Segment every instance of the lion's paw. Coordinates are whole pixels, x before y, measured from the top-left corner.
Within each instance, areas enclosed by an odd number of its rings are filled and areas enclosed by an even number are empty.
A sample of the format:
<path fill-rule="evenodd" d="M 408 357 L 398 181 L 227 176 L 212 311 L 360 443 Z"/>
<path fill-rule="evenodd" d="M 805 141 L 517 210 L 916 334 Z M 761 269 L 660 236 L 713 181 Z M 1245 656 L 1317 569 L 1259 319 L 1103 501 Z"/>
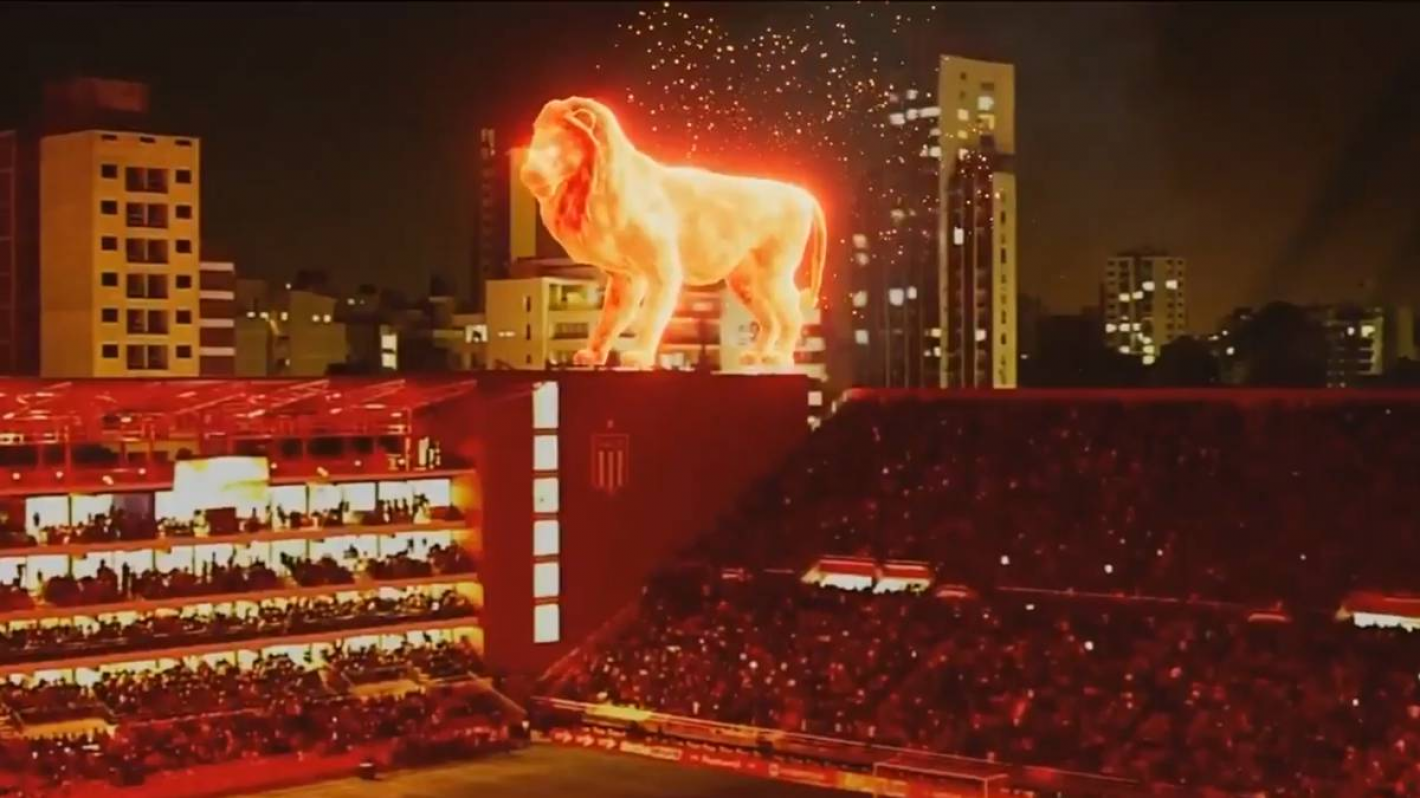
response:
<path fill-rule="evenodd" d="M 608 357 L 608 353 L 603 351 L 599 351 L 588 348 L 584 348 L 573 354 L 573 363 L 575 366 L 592 367 L 604 365 Z"/>
<path fill-rule="evenodd" d="M 654 350 L 631 350 L 620 353 L 620 365 L 625 368 L 640 369 L 649 369 L 654 367 L 656 358 Z"/>
<path fill-rule="evenodd" d="M 792 361 L 792 357 L 786 357 L 784 354 L 776 352 L 766 352 L 761 357 L 760 361 L 764 366 L 777 368 L 789 365 Z"/>

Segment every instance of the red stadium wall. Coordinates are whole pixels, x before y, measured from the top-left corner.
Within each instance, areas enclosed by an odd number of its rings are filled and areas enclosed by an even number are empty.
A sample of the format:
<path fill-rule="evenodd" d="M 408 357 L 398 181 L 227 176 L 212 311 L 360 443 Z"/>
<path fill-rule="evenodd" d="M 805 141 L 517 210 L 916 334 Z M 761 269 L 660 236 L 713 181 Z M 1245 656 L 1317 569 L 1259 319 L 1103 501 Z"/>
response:
<path fill-rule="evenodd" d="M 562 372 L 542 374 L 515 373 L 482 375 L 477 406 L 450 401 L 422 418 L 445 448 L 475 461 L 482 484 L 484 615 L 487 656 L 494 669 L 514 673 L 535 674 L 566 653 L 637 597 L 648 573 L 708 528 L 751 483 L 774 469 L 807 434 L 807 382 L 801 376 L 741 376 L 670 372 Z M 533 394 L 536 383 L 551 379 L 559 384 L 560 578 L 561 641 L 533 644 Z M 601 450 L 602 471 L 594 464 Z"/>

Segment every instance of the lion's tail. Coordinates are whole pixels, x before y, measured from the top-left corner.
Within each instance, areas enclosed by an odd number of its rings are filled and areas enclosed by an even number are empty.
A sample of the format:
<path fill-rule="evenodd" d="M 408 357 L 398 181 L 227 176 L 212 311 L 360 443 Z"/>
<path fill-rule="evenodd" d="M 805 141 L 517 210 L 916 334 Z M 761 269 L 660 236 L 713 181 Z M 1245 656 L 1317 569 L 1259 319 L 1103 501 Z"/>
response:
<path fill-rule="evenodd" d="M 811 198 L 813 216 L 809 242 L 805 254 L 809 271 L 809 287 L 801 291 L 801 301 L 805 310 L 811 310 L 817 307 L 820 294 L 827 255 L 828 245 L 826 223 L 822 208 L 816 198 Z"/>

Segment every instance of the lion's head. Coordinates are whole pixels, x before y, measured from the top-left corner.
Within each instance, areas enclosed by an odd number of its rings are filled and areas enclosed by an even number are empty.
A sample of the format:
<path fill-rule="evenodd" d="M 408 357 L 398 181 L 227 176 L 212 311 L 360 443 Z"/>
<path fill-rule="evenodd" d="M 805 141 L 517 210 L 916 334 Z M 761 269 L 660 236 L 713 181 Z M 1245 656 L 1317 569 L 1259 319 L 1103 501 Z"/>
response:
<path fill-rule="evenodd" d="M 520 171 L 519 179 L 542 204 L 552 203 L 558 224 L 562 229 L 573 232 L 579 231 L 586 216 L 587 200 L 613 161 L 616 149 L 629 146 L 621 135 L 614 116 L 606 106 L 586 98 L 574 97 L 547 102 L 534 123 L 534 135 Z"/>

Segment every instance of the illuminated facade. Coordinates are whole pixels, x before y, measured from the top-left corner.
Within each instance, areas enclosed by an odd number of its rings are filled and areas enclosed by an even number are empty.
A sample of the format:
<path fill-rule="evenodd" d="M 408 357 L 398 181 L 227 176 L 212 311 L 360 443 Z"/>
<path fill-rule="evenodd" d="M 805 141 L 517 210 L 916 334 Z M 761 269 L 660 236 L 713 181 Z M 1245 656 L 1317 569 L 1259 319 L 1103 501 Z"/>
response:
<path fill-rule="evenodd" d="M 41 374 L 52 377 L 135 377 L 196 376 L 199 371 L 199 142 L 192 138 L 92 130 L 46 136 L 40 141 L 39 212 Z"/>
<path fill-rule="evenodd" d="M 1152 364 L 1167 344 L 1187 333 L 1187 269 L 1185 260 L 1161 252 L 1141 251 L 1121 253 L 1109 259 L 1106 266 L 1101 299 L 1104 323 L 1104 339 L 1108 347 L 1122 353 L 1141 357 L 1145 364 Z"/>

